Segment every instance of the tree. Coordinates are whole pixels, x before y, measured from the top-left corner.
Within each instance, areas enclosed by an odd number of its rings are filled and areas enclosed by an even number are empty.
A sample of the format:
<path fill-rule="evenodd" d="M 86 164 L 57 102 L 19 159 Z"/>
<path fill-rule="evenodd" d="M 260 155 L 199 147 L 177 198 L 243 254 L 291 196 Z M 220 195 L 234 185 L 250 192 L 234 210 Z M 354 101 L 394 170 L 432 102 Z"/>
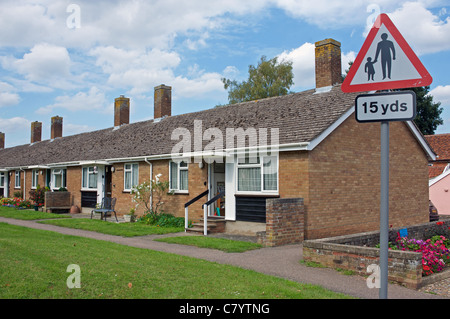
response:
<path fill-rule="evenodd" d="M 267 60 L 265 56 L 262 56 L 257 66 L 250 65 L 248 71 L 249 75 L 248 80 L 241 83 L 239 83 L 235 80 L 223 78 L 224 87 L 228 92 L 228 99 L 230 104 L 260 99 L 269 97 L 285 95 L 289 93 L 289 89 L 293 82 L 292 62 L 286 61 L 278 62 L 277 57 Z"/>
<path fill-rule="evenodd" d="M 417 87 L 413 88 L 403 89 L 401 90 L 411 90 L 415 92 L 417 100 L 416 99 L 417 107 L 417 114 L 414 120 L 415 123 L 422 133 L 424 135 L 433 135 L 438 126 L 443 124 L 443 120 L 440 116 L 443 110 L 440 106 L 441 102 L 433 102 L 433 97 L 429 93 L 430 86 L 426 86 L 424 87 Z"/>

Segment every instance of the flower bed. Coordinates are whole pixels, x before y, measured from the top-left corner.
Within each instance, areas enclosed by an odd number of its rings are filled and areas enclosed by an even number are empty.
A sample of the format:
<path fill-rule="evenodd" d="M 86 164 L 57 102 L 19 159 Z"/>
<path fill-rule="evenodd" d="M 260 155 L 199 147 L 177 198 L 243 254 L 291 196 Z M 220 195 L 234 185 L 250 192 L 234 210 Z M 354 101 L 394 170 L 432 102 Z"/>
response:
<path fill-rule="evenodd" d="M 4 198 L 0 199 L 0 203 L 2 206 L 13 207 L 19 209 L 29 209 L 33 207 L 33 205 L 29 200 L 25 200 L 20 198 L 15 197 L 13 198 Z"/>
<path fill-rule="evenodd" d="M 418 252 L 422 253 L 422 276 L 427 276 L 444 270 L 450 263 L 450 242 L 449 231 L 450 227 L 445 226 L 443 222 L 437 222 L 436 225 L 441 226 L 435 230 L 434 234 L 431 235 L 431 238 L 423 239 L 419 239 L 404 237 L 401 236 L 399 232 L 395 243 L 389 242 L 389 249 L 407 251 Z"/>
<path fill-rule="evenodd" d="M 431 222 L 404 227 L 389 228 L 389 239 L 391 246 L 388 255 L 388 280 L 416 289 L 443 279 L 450 278 L 450 269 L 446 253 L 449 247 L 448 242 L 450 235 L 450 218 L 437 222 Z M 363 233 L 344 235 L 328 238 L 309 240 L 303 241 L 303 259 L 321 264 L 331 268 L 337 268 L 351 270 L 359 274 L 367 276 L 372 274 L 368 267 L 379 263 L 379 250 L 378 246 L 380 237 L 379 231 L 373 231 Z M 399 242 L 400 248 L 396 246 L 399 233 L 404 237 L 409 237 Z M 419 244 L 423 244 L 424 251 L 416 252 L 419 248 Z M 442 267 L 441 258 L 446 266 Z M 443 250 L 443 245 L 447 250 Z M 444 254 L 439 254 L 440 250 Z M 403 235 L 406 231 L 407 236 Z M 415 239 L 414 243 L 411 239 Z"/>

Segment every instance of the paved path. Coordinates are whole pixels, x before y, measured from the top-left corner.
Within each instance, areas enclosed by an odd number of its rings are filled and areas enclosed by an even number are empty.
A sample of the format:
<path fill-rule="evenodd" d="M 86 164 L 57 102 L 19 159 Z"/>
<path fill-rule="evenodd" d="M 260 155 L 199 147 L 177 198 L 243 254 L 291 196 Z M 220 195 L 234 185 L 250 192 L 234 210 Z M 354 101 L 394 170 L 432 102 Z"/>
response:
<path fill-rule="evenodd" d="M 366 279 L 360 276 L 349 276 L 341 274 L 333 269 L 308 267 L 298 263 L 302 258 L 302 244 L 265 248 L 239 253 L 227 253 L 217 250 L 152 241 L 156 237 L 162 237 L 162 235 L 145 236 L 128 238 L 119 236 L 109 235 L 89 231 L 66 228 L 52 225 L 41 224 L 34 221 L 17 220 L 0 217 L 1 222 L 38 229 L 53 231 L 64 234 L 114 242 L 119 244 L 188 256 L 219 263 L 232 265 L 283 278 L 302 283 L 308 283 L 322 286 L 333 291 L 344 293 L 358 298 L 371 299 L 379 299 L 379 289 L 369 289 L 366 284 Z M 413 290 L 394 284 L 388 284 L 388 298 L 393 299 L 441 299 L 445 297 Z M 178 233 L 177 236 L 191 236 L 191 234 Z M 174 236 L 173 233 L 166 236 Z"/>

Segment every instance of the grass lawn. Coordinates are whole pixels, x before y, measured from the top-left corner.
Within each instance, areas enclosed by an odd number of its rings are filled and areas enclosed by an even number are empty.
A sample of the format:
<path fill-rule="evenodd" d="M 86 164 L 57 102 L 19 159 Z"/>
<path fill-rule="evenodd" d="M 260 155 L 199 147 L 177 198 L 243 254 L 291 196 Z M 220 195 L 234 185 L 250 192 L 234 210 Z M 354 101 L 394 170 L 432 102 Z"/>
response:
<path fill-rule="evenodd" d="M 182 299 L 244 299 L 279 298 L 283 299 L 300 298 L 308 299 L 331 298 L 348 298 L 344 295 L 332 292 L 318 286 L 298 283 L 235 267 L 177 255 L 121 245 L 92 239 L 60 234 L 53 232 L 33 229 L 0 223 L 0 298 L 47 299 L 51 298 L 64 299 Z M 80 266 L 81 288 L 69 289 L 66 284 L 68 277 L 74 274 L 66 270 L 71 263 Z"/>
<path fill-rule="evenodd" d="M 26 220 L 48 219 L 59 218 L 70 218 L 70 216 L 68 216 L 56 214 L 45 212 L 36 211 L 28 209 L 22 210 L 17 209 L 8 207 L 0 206 L 0 217 L 19 219 Z"/>
<path fill-rule="evenodd" d="M 157 239 L 153 239 L 156 241 L 178 244 L 189 245 L 205 248 L 216 249 L 221 250 L 225 252 L 235 253 L 242 252 L 253 249 L 257 249 L 262 247 L 262 245 L 256 243 L 232 240 L 220 238 L 216 238 L 199 236 L 185 236 L 181 237 L 169 237 Z"/>
<path fill-rule="evenodd" d="M 53 220 L 39 221 L 39 223 L 51 224 L 57 226 L 94 231 L 101 233 L 126 237 L 142 236 L 149 235 L 158 235 L 184 231 L 184 227 L 160 227 L 142 224 L 143 223 L 124 223 L 106 222 L 102 220 L 89 219 L 85 218 L 73 218 L 75 219 Z"/>

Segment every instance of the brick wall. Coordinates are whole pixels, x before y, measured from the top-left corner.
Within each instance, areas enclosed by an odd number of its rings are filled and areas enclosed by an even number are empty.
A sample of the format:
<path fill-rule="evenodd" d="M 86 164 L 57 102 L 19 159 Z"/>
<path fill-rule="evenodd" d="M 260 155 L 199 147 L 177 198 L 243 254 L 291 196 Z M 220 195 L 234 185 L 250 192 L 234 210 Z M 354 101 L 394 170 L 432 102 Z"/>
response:
<path fill-rule="evenodd" d="M 307 206 L 305 238 L 320 238 L 375 230 L 379 229 L 380 173 L 380 123 L 357 123 L 353 114 L 309 154 L 309 179 L 310 191 Z M 390 223 L 393 227 L 422 223 L 428 221 L 428 169 L 426 155 L 410 132 L 405 123 L 393 121 L 390 125 Z"/>
<path fill-rule="evenodd" d="M 267 246 L 275 246 L 302 242 L 304 238 L 304 212 L 305 212 L 302 198 L 272 198 L 266 200 L 266 229 L 264 243 Z"/>
<path fill-rule="evenodd" d="M 188 194 L 178 194 L 168 195 L 162 209 L 167 213 L 170 213 L 178 217 L 184 217 L 184 204 L 198 195 L 207 190 L 208 172 L 207 164 L 200 169 L 198 163 L 189 163 L 188 172 Z M 162 174 L 161 179 L 167 181 L 169 178 L 169 161 L 167 160 L 153 161 L 153 175 Z M 190 206 L 189 207 L 189 220 L 198 221 L 203 217 L 203 210 L 201 205 L 207 201 L 207 197 L 203 198 Z"/>

